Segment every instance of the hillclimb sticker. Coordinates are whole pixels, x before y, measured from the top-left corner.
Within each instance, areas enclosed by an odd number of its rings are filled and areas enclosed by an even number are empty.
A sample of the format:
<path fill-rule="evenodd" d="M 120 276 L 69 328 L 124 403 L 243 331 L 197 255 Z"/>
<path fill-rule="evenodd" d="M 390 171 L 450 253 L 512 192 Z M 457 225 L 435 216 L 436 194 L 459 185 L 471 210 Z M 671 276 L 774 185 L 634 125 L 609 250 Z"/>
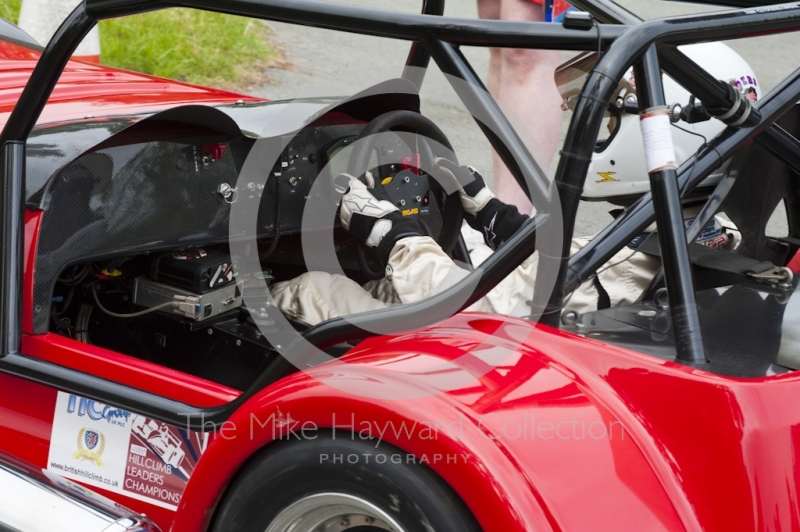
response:
<path fill-rule="evenodd" d="M 61 476 L 175 511 L 188 481 L 208 442 L 208 434 L 189 431 L 134 413 L 65 392 L 59 392 L 53 421 L 47 469 Z"/>

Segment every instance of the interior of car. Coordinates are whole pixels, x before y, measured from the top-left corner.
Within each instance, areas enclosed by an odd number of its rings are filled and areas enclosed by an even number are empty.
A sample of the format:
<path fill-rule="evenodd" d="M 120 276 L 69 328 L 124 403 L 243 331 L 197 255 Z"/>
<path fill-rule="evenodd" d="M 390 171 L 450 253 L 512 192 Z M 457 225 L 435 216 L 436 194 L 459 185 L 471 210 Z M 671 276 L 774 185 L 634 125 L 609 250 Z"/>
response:
<path fill-rule="evenodd" d="M 309 325 L 279 313 L 266 296 L 247 301 L 246 293 L 262 294 L 271 284 L 292 279 L 310 269 L 307 260 L 314 255 L 302 241 L 315 231 L 330 235 L 335 261 L 314 260 L 313 268 L 342 274 L 361 284 L 384 276 L 373 253 L 360 245 L 339 225 L 336 207 L 347 186 L 340 174 L 362 175 L 368 169 L 405 216 L 414 216 L 446 252 L 469 267 L 469 254 L 460 235 L 462 212 L 452 185 L 440 183 L 427 172 L 435 151 L 455 157 L 447 139 L 435 124 L 419 113 L 419 99 L 413 87 L 396 80 L 343 101 L 274 102 L 213 108 L 186 106 L 106 129 L 108 136 L 72 157 L 47 152 L 46 135 L 69 135 L 57 126 L 34 134 L 29 149 L 32 158 L 63 166 L 52 178 L 37 180 L 35 165 L 28 189 L 28 205 L 45 211 L 38 241 L 34 317 L 34 332 L 52 332 L 243 390 L 279 355 L 265 335 L 287 327 L 303 332 Z M 793 170 L 755 144 L 739 152 L 727 170 L 733 184 L 712 213 L 722 212 L 742 231 L 742 245 L 733 253 L 692 244 L 690 254 L 711 367 L 722 375 L 757 376 L 800 368 L 787 346 L 789 335 L 781 334 L 799 319 L 789 303 L 793 284 L 783 268 L 800 246 Z M 668 359 L 674 358 L 674 341 L 663 276 L 657 275 L 639 302 L 579 315 L 565 311 L 562 321 L 566 330 Z M 300 127 L 286 127 L 284 131 L 254 134 L 255 124 L 295 123 L 284 118 L 298 104 L 312 109 Z M 780 237 L 766 236 L 766 223 L 776 209 L 786 209 L 790 234 Z M 633 246 L 639 252 L 659 256 L 657 236 Z M 781 125 L 793 132 L 798 126 L 795 110 L 782 117 Z M 741 305 L 762 307 L 750 315 L 730 311 Z M 257 258 L 258 271 L 242 267 L 242 257 Z M 764 182 L 746 177 L 767 174 L 768 195 L 763 193 Z M 753 209 L 754 186 L 764 203 Z M 328 350 L 333 354 L 346 352 L 348 344 Z"/>
<path fill-rule="evenodd" d="M 286 122 L 287 104 L 282 102 L 214 108 L 191 106 L 166 111 L 126 125 L 72 159 L 47 152 L 47 135 L 68 135 L 57 126 L 32 137 L 30 155 L 64 167 L 51 178 L 39 180 L 34 167 L 28 189 L 28 206 L 44 210 L 37 248 L 34 330 L 39 333 L 48 331 L 158 364 L 244 391 L 278 354 L 263 333 L 288 325 L 300 332 L 309 326 L 287 316 L 275 321 L 277 310 L 266 297 L 259 303 L 245 303 L 247 293 L 261 293 L 273 283 L 292 279 L 308 270 L 301 232 L 326 231 L 332 238 L 335 260 L 329 261 L 330 273 L 341 273 L 362 284 L 385 275 L 371 249 L 360 246 L 339 224 L 336 208 L 348 182 L 335 179 L 346 172 L 361 176 L 368 168 L 404 216 L 416 217 L 425 231 L 453 256 L 467 264 L 470 259 L 460 238 L 461 212 L 460 202 L 420 168 L 431 168 L 434 148 L 454 155 L 444 134 L 419 112 L 419 98 L 398 79 L 387 95 L 385 86 L 342 102 L 294 102 L 294 108 L 308 104 L 312 110 L 303 127 L 258 139 L 239 118 Z M 258 272 L 244 268 L 236 253 L 242 250 L 259 264 Z M 316 209 L 325 213 L 320 220 L 303 217 Z M 233 218 L 248 218 L 247 227 L 238 227 Z M 231 249 L 231 241 L 248 243 Z M 326 268 L 315 261 L 314 269 Z"/>

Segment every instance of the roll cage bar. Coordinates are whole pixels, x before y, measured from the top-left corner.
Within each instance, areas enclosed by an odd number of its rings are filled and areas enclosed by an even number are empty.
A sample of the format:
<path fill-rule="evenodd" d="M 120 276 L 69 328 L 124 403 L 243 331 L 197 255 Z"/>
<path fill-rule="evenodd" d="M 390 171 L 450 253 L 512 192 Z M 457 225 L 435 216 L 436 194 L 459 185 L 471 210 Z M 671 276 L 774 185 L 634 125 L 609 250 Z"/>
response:
<path fill-rule="evenodd" d="M 259 390 L 283 374 L 289 363 L 280 356 L 238 399 L 216 408 L 200 408 L 25 356 L 20 350 L 24 225 L 25 143 L 72 52 L 98 20 L 172 7 L 185 7 L 409 41 L 413 42 L 403 76 L 421 86 L 421 71 L 432 57 L 442 71 L 466 82 L 475 91 L 459 93 L 462 100 L 478 107 L 491 123 L 478 124 L 532 201 L 560 200 L 562 219 L 545 213 L 535 215 L 515 236 L 463 280 L 431 298 L 416 303 L 330 320 L 307 330 L 290 354 L 310 361 L 307 345 L 321 349 L 375 335 L 367 330 L 402 332 L 434 324 L 448 317 L 449 302 L 462 300 L 461 310 L 480 298 L 535 251 L 536 232 L 548 223 L 564 226 L 556 287 L 540 321 L 558 327 L 564 297 L 657 218 L 679 360 L 696 365 L 705 361 L 697 316 L 680 207 L 680 199 L 747 142 L 755 139 L 793 168 L 800 171 L 800 141 L 773 123 L 800 98 L 800 68 L 790 75 L 753 108 L 730 95 L 724 83 L 714 79 L 675 47 L 685 44 L 800 30 L 800 3 L 767 6 L 747 0 L 717 1 L 746 9 L 642 22 L 633 14 L 607 0 L 571 0 L 573 4 L 592 13 L 600 22 L 588 29 L 574 29 L 555 24 L 443 18 L 444 0 L 424 0 L 422 15 L 407 14 L 308 0 L 85 0 L 66 19 L 46 47 L 0 136 L 0 283 L 0 371 L 109 403 L 123 405 L 154 418 L 200 430 L 212 430 Z M 664 105 L 660 71 L 666 72 L 709 107 L 719 108 L 735 124 L 709 143 L 711 148 L 675 169 L 651 173 L 651 190 L 572 258 L 569 253 L 578 204 L 602 118 L 614 90 L 627 68 L 634 66 L 645 109 Z M 561 155 L 553 187 L 460 51 L 459 46 L 530 48 L 605 51 L 581 90 Z"/>

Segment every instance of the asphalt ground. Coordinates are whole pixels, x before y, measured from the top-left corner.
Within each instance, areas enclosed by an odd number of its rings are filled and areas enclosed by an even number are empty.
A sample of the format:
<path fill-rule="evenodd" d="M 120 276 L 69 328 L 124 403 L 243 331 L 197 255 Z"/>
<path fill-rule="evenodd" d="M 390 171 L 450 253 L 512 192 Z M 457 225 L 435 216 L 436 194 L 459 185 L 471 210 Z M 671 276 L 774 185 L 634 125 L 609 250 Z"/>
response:
<path fill-rule="evenodd" d="M 286 68 L 271 68 L 267 73 L 273 82 L 254 89 L 253 94 L 274 99 L 337 95 L 351 95 L 382 81 L 400 76 L 410 44 L 394 40 L 280 23 L 271 23 L 273 43 L 281 48 L 290 66 Z M 492 179 L 491 147 L 441 72 L 432 63 L 422 89 L 422 112 L 436 122 L 450 139 L 461 161 L 478 168 L 491 185 Z M 754 69 L 763 90 L 769 90 L 798 66 L 796 50 L 800 49 L 800 34 L 787 34 L 737 40 L 728 42 Z M 721 8 L 686 3 L 649 0 L 620 0 L 621 4 L 645 19 L 713 11 Z M 609 204 L 582 202 L 576 226 L 576 235 L 588 235 L 596 233 L 610 221 Z M 410 0 L 340 0 L 339 3 L 407 12 L 418 12 L 422 3 Z M 489 54 L 488 49 L 469 47 L 462 50 L 480 77 L 485 80 L 488 72 Z M 475 0 L 447 0 L 445 16 L 477 18 L 477 9 Z M 771 225 L 777 235 L 782 231 L 786 222 L 778 216 Z M 561 132 L 562 142 L 571 114 L 565 111 Z M 550 176 L 554 174 L 556 160 L 547 169 Z M 565 60 L 572 55 L 567 52 L 563 52 Z"/>

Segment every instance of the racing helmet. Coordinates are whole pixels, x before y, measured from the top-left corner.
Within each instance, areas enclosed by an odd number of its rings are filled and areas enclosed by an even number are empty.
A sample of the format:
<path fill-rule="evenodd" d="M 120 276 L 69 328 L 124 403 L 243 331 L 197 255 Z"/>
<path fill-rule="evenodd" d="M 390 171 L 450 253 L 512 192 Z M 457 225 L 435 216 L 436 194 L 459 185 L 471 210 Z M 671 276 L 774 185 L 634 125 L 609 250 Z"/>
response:
<path fill-rule="evenodd" d="M 591 161 L 581 199 L 593 201 L 607 201 L 624 205 L 650 190 L 649 177 L 647 173 L 637 106 L 633 70 L 629 69 L 618 86 L 606 120 L 608 133 L 604 137 L 602 130 Z M 726 45 L 717 42 L 679 46 L 681 51 L 716 78 L 730 83 L 754 103 L 761 97 L 761 89 L 753 71 L 743 58 Z M 710 141 L 727 126 L 719 120 L 713 119 L 692 124 L 679 120 L 673 124 L 672 133 L 677 165 L 681 164 L 693 155 L 706 141 Z M 556 82 L 564 100 L 563 109 L 572 107 L 587 75 L 597 60 L 586 55 L 561 66 L 556 72 Z M 680 105 L 684 109 L 690 102 L 691 94 L 667 75 L 662 75 L 665 98 L 668 106 Z M 728 167 L 726 162 L 705 179 L 698 188 L 714 185 L 719 182 Z"/>

